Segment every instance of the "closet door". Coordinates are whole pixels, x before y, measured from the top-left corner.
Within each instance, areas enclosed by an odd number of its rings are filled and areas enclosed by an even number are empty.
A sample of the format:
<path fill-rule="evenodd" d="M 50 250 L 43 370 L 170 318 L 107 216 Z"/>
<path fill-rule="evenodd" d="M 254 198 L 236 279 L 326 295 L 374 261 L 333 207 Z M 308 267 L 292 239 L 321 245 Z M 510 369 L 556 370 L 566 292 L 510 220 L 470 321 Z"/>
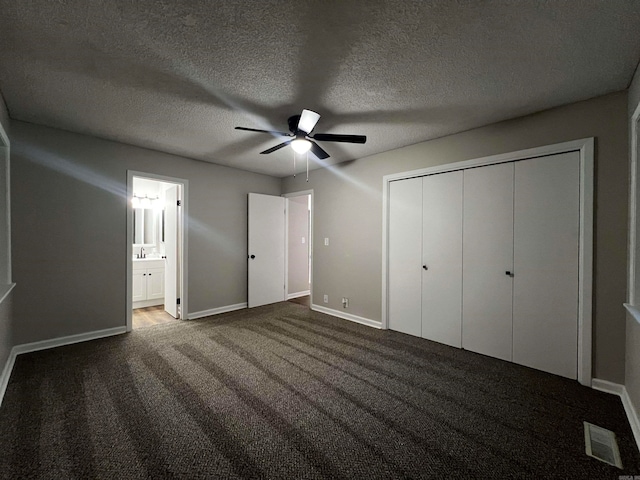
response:
<path fill-rule="evenodd" d="M 421 293 L 422 269 L 421 264 L 422 236 L 422 177 L 405 180 L 390 182 L 389 209 L 388 282 L 388 325 L 390 329 L 417 336 L 421 336 Z"/>
<path fill-rule="evenodd" d="M 512 304 L 513 238 L 513 185 L 514 165 L 509 163 L 464 170 L 463 249 L 463 302 L 462 347 L 469 350 L 505 360 L 512 360 Z"/>
<path fill-rule="evenodd" d="M 449 172 L 423 177 L 423 210 L 422 233 L 423 248 L 422 295 L 422 337 L 459 348 L 461 347 L 462 307 L 462 223 L 463 201 L 463 171 Z"/>
<path fill-rule="evenodd" d="M 573 379 L 577 378 L 577 349 L 579 222 L 579 155 L 577 151 L 519 162 L 515 164 L 514 248 L 513 362 Z"/>

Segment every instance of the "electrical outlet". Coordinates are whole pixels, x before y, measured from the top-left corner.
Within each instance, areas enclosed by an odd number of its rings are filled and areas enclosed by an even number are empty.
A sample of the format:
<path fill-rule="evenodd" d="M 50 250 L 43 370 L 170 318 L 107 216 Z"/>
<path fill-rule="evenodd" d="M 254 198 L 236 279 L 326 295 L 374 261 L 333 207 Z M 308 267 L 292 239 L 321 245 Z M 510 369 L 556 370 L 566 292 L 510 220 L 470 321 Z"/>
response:
<path fill-rule="evenodd" d="M 324 303 L 328 303 L 329 301 L 328 295 L 325 294 L 324 297 Z"/>
<path fill-rule="evenodd" d="M 329 246 L 329 239 L 330 238 L 326 237 L 324 239 L 324 244 L 325 246 Z"/>
<path fill-rule="evenodd" d="M 343 309 L 344 308 L 348 308 L 349 303 L 349 299 L 347 297 L 343 297 L 342 300 Z"/>

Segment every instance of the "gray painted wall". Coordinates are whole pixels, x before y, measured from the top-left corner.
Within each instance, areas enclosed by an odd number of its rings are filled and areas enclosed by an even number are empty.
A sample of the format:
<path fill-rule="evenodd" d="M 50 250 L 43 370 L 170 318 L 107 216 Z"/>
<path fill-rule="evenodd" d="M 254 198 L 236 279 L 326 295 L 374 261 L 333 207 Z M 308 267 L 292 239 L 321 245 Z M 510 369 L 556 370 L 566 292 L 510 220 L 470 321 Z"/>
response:
<path fill-rule="evenodd" d="M 629 315 L 627 315 L 626 334 L 626 351 L 625 380 L 624 384 L 631 399 L 636 409 L 640 408 L 640 325 Z M 628 117 L 629 121 L 640 102 L 640 69 L 637 69 L 629 90 Z"/>
<path fill-rule="evenodd" d="M 86 136 L 20 122 L 12 122 L 12 194 L 14 277 L 17 286 L 14 290 L 15 345 L 125 325 L 126 211 L 126 182 L 128 169 L 182 178 L 189 180 L 189 313 L 245 302 L 247 293 L 247 192 L 280 195 L 281 179 L 241 171 Z"/>
<path fill-rule="evenodd" d="M 628 93 L 629 113 L 630 117 L 633 113 L 633 112 L 637 106 L 640 102 L 640 63 L 636 70 L 635 74 L 629 87 Z"/>
<path fill-rule="evenodd" d="M 12 309 L 13 289 L 0 304 L 0 374 L 3 370 L 10 355 L 11 350 L 14 345 L 13 341 L 12 326 Z"/>
<path fill-rule="evenodd" d="M 625 313 L 622 305 L 625 300 L 626 280 L 626 266 L 628 178 L 627 92 L 620 92 L 391 151 L 346 163 L 331 168 L 311 171 L 308 185 L 303 176 L 283 178 L 283 193 L 313 188 L 314 192 L 314 254 L 312 288 L 316 302 L 325 294 L 329 295 L 329 308 L 341 309 L 340 300 L 343 295 L 350 298 L 348 313 L 379 321 L 381 316 L 382 180 L 383 175 L 589 137 L 596 137 L 596 188 L 594 311 L 594 377 L 620 383 L 624 382 L 625 362 Z M 325 236 L 330 238 L 329 246 L 324 246 L 322 240 Z M 326 145 L 329 152 L 340 145 Z"/>
<path fill-rule="evenodd" d="M 309 265 L 308 261 L 309 231 L 308 194 L 303 196 L 293 197 L 288 198 L 289 202 L 288 209 L 288 294 L 296 293 L 309 290 Z M 304 236 L 305 243 L 301 243 Z"/>
<path fill-rule="evenodd" d="M 2 96 L 1 91 L 0 93 L 0 123 L 3 127 L 4 128 L 6 133 L 8 134 L 9 132 L 9 116 L 7 108 L 3 97 Z"/>

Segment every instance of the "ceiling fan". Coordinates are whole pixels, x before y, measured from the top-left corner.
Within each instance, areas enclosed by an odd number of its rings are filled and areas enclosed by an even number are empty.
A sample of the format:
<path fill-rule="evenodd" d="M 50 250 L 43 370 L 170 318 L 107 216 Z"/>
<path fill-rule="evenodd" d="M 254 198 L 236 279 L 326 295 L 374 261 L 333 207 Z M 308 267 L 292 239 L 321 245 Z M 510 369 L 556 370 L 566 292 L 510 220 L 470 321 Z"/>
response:
<path fill-rule="evenodd" d="M 235 129 L 262 133 L 267 133 L 275 136 L 292 137 L 293 138 L 259 153 L 268 154 L 287 146 L 290 145 L 295 152 L 302 154 L 310 151 L 319 159 L 324 159 L 329 158 L 329 154 L 313 140 L 321 141 L 351 143 L 362 144 L 366 143 L 366 136 L 362 135 L 354 135 L 334 134 L 318 133 L 310 135 L 320 118 L 319 114 L 310 110 L 304 109 L 301 115 L 296 115 L 289 117 L 288 124 L 290 132 L 285 132 L 264 130 L 242 127 L 235 127 Z"/>

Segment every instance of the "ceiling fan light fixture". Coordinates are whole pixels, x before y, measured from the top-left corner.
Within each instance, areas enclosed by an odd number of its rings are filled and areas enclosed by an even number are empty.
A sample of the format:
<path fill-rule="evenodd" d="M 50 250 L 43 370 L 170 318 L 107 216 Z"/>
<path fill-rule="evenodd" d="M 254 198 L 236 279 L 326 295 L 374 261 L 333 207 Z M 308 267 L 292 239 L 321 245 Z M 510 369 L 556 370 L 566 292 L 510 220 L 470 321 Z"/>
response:
<path fill-rule="evenodd" d="M 311 147 L 311 142 L 303 138 L 297 138 L 291 142 L 291 146 L 292 148 L 296 153 L 303 154 L 309 151 Z"/>
<path fill-rule="evenodd" d="M 337 142 L 363 144 L 366 142 L 366 136 L 362 135 L 331 134 L 323 133 L 315 133 L 312 137 L 310 135 L 314 128 L 320 117 L 319 113 L 304 109 L 301 115 L 294 115 L 288 118 L 287 122 L 289 127 L 290 133 L 242 127 L 234 127 L 238 130 L 241 130 L 262 133 L 266 133 L 275 136 L 289 137 L 290 139 L 263 151 L 259 154 L 269 154 L 290 145 L 296 154 L 303 154 L 308 153 L 310 149 L 314 155 L 320 160 L 324 160 L 329 158 L 329 154 L 320 146 L 315 141 Z"/>

